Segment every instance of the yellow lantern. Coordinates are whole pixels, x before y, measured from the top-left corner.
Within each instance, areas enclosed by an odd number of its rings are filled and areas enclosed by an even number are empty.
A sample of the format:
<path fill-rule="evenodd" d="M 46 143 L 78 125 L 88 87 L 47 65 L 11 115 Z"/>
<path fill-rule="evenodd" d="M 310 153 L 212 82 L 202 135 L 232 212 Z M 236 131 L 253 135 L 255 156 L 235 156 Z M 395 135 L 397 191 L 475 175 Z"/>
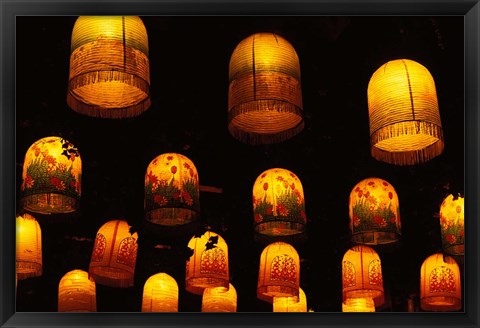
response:
<path fill-rule="evenodd" d="M 158 273 L 148 278 L 145 283 L 143 293 L 142 305 L 141 312 L 178 312 L 178 296 L 179 292 L 177 283 L 175 279 L 166 273 Z"/>
<path fill-rule="evenodd" d="M 235 289 L 231 283 L 228 288 L 222 287 L 205 288 L 202 298 L 202 312 L 237 312 L 237 294 Z"/>
<path fill-rule="evenodd" d="M 175 153 L 165 153 L 157 157 L 148 165 L 145 177 L 145 203 L 146 219 L 150 222 L 161 225 L 167 226 L 182 225 L 193 221 L 197 219 L 200 210 L 199 199 L 199 180 L 197 170 L 195 166 L 191 160 L 185 156 Z"/>
<path fill-rule="evenodd" d="M 371 155 L 377 160 L 397 165 L 410 165 L 425 162 L 441 154 L 444 148 L 443 133 L 434 80 L 429 71 L 422 65 L 414 61 L 406 59 L 392 60 L 383 65 L 372 75 L 367 89 L 370 127 Z"/>
<path fill-rule="evenodd" d="M 58 312 L 96 312 L 96 287 L 95 283 L 88 273 L 82 270 L 72 270 L 63 276 L 60 281 L 58 289 Z"/>
<path fill-rule="evenodd" d="M 307 300 L 306 295 L 303 290 L 299 288 L 299 297 L 273 297 L 273 312 L 307 312 Z"/>
<path fill-rule="evenodd" d="M 40 225 L 38 223 L 35 218 L 27 213 L 26 213 L 21 216 L 19 214 L 16 218 L 16 268 L 17 278 L 21 280 L 33 277 L 38 277 L 42 275 L 42 237 Z"/>
<path fill-rule="evenodd" d="M 249 144 L 269 144 L 286 140 L 298 134 L 304 129 L 299 58 L 295 50 L 289 42 L 280 36 L 272 33 L 258 33 L 250 36 L 240 42 L 233 52 L 229 63 L 228 130 L 234 138 Z"/>
<path fill-rule="evenodd" d="M 59 213 L 69 213 L 75 211 L 79 206 L 81 191 L 82 162 L 77 148 L 67 140 L 59 137 L 51 136 L 36 141 L 27 151 L 24 162 L 22 175 L 21 194 L 21 206 L 25 209 L 32 212 L 44 214 Z"/>
<path fill-rule="evenodd" d="M 142 20 L 136 16 L 80 16 L 76 21 L 72 30 L 69 80 L 68 85 L 67 103 L 74 111 L 85 115 L 104 118 L 121 118 L 138 116 L 150 107 L 149 89 L 150 83 L 150 78 L 148 52 L 148 36 Z"/>
<path fill-rule="evenodd" d="M 439 212 L 440 220 L 441 234 L 443 247 L 445 252 L 451 255 L 464 255 L 464 198 L 459 196 L 455 197 L 452 195 L 448 195 L 443 201 L 440 208 L 440 214 Z"/>
<path fill-rule="evenodd" d="M 345 300 L 342 304 L 342 312 L 375 312 L 375 307 L 374 302 L 372 298 L 350 298 Z"/>
<path fill-rule="evenodd" d="M 112 220 L 101 226 L 97 233 L 90 262 L 89 270 L 89 274 L 94 278 L 95 282 L 107 286 L 124 288 L 133 286 L 134 282 L 134 275 L 138 246 L 137 241 L 138 237 L 137 233 L 131 234 L 129 225 L 126 221 L 120 220 Z"/>

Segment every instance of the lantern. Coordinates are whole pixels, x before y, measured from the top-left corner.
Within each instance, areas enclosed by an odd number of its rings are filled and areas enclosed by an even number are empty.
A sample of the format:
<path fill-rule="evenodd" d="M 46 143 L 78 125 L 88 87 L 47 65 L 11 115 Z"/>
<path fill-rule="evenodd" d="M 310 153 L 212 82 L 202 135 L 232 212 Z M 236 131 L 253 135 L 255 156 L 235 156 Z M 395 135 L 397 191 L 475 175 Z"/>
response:
<path fill-rule="evenodd" d="M 249 144 L 269 144 L 286 140 L 298 134 L 304 129 L 299 60 L 295 50 L 289 42 L 278 35 L 271 33 L 258 33 L 248 37 L 239 43 L 232 54 L 229 66 L 228 123 L 228 130 L 234 138 Z"/>
<path fill-rule="evenodd" d="M 112 220 L 101 226 L 97 233 L 90 262 L 89 270 L 89 274 L 94 278 L 95 282 L 107 286 L 124 288 L 133 286 L 134 280 L 133 281 L 138 247 L 137 242 L 138 237 L 136 232 L 131 235 L 129 226 L 126 221 L 118 220 Z"/>
<path fill-rule="evenodd" d="M 21 216 L 16 216 L 16 268 L 17 278 L 21 280 L 33 277 L 37 277 L 42 275 L 42 238 L 40 225 L 38 223 L 35 218 L 27 213 L 26 213 Z"/>
<path fill-rule="evenodd" d="M 342 304 L 342 312 L 375 312 L 375 307 L 374 302 L 372 298 L 347 298 Z"/>
<path fill-rule="evenodd" d="M 202 298 L 202 312 L 237 312 L 237 294 L 235 289 L 231 283 L 228 288 L 222 287 L 205 288 Z"/>
<path fill-rule="evenodd" d="M 382 179 L 372 177 L 363 180 L 356 185 L 350 193 L 349 202 L 350 230 L 353 242 L 368 245 L 376 245 L 396 243 L 399 240 L 401 232 L 399 200 L 396 192 L 391 184 Z"/>
<path fill-rule="evenodd" d="M 145 177 L 145 203 L 146 219 L 153 223 L 166 226 L 182 225 L 193 221 L 197 219 L 200 210 L 199 199 L 199 180 L 196 167 L 190 159 L 180 154 L 172 153 L 165 153 L 157 157 L 148 165 Z"/>
<path fill-rule="evenodd" d="M 82 164 L 78 149 L 68 141 L 59 137 L 51 136 L 36 141 L 26 152 L 23 168 L 21 190 L 21 206 L 27 211 L 44 214 L 59 213 L 69 213 L 78 210 L 81 193 L 81 186 Z"/>
<path fill-rule="evenodd" d="M 58 312 L 96 312 L 96 287 L 95 283 L 88 273 L 82 270 L 72 270 L 63 276 L 60 281 L 58 289 Z"/>
<path fill-rule="evenodd" d="M 398 165 L 410 165 L 425 162 L 441 154 L 444 148 L 442 125 L 440 117 L 434 80 L 429 71 L 422 65 L 414 61 L 406 59 L 390 61 L 383 65 L 372 75 L 367 89 L 370 129 L 371 154 L 376 160 Z"/>
<path fill-rule="evenodd" d="M 420 288 L 420 305 L 423 310 L 428 311 L 455 311 L 460 310 L 462 306 L 461 295 L 461 290 L 460 271 L 458 265 L 452 257 L 448 256 L 444 257 L 442 253 L 437 253 L 428 257 L 423 263 L 421 267 Z"/>
<path fill-rule="evenodd" d="M 303 290 L 299 288 L 299 297 L 273 297 L 273 312 L 307 312 L 307 301 L 306 296 Z"/>
<path fill-rule="evenodd" d="M 178 312 L 178 296 L 179 292 L 177 283 L 175 279 L 166 273 L 158 273 L 147 279 L 144 286 L 141 312 Z"/>
<path fill-rule="evenodd" d="M 267 246 L 261 253 L 257 289 L 257 297 L 265 302 L 273 303 L 274 297 L 294 297 L 294 300 L 298 300 L 299 293 L 300 271 L 300 265 L 299 256 L 294 247 L 289 244 L 282 242 L 275 242 Z"/>
<path fill-rule="evenodd" d="M 384 293 L 381 263 L 379 256 L 372 248 L 362 245 L 357 245 L 348 250 L 344 255 L 342 263 L 342 275 L 343 297 L 343 302 L 350 298 L 372 298 L 376 306 L 381 306 L 384 302 Z"/>
<path fill-rule="evenodd" d="M 448 195 L 443 201 L 440 208 L 440 221 L 442 244 L 445 252 L 451 255 L 464 255 L 464 198 L 460 197 L 461 196 L 455 197 L 452 195 Z"/>
<path fill-rule="evenodd" d="M 104 118 L 120 118 L 137 116 L 149 108 L 150 104 L 149 92 L 150 78 L 148 52 L 148 36 L 142 20 L 136 16 L 80 16 L 76 21 L 72 30 L 69 80 L 68 85 L 67 103 L 74 111 L 85 115 Z"/>
<path fill-rule="evenodd" d="M 186 290 L 195 294 L 202 295 L 205 288 L 218 287 L 229 288 L 229 275 L 228 248 L 224 239 L 219 235 L 211 231 L 206 231 L 201 237 L 193 236 L 189 242 L 187 247 L 194 251 L 192 255 L 186 263 Z"/>

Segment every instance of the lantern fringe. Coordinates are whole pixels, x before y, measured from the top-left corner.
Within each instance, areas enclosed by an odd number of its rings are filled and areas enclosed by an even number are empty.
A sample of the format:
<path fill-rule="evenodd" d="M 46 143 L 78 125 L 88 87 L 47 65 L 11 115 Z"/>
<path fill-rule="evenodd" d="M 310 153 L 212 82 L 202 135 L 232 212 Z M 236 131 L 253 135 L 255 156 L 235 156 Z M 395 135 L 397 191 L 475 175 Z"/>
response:
<path fill-rule="evenodd" d="M 374 302 L 375 307 L 379 307 L 383 305 L 385 302 L 384 294 L 383 289 L 383 285 L 381 290 L 377 289 L 348 290 L 344 290 L 347 288 L 344 288 L 343 295 L 343 301 L 345 301 L 350 298 L 372 298 Z"/>
<path fill-rule="evenodd" d="M 290 232 L 281 234 L 283 233 L 274 234 L 272 235 L 279 236 L 285 236 L 299 234 L 305 231 L 305 223 L 294 222 L 290 221 L 284 221 L 276 220 L 272 221 L 268 221 L 259 223 L 255 225 L 255 232 L 262 234 L 270 234 L 264 232 L 274 229 L 286 230 L 284 229 L 290 230 Z"/>
<path fill-rule="evenodd" d="M 239 129 L 231 124 L 229 124 L 228 129 L 232 136 L 238 140 L 245 143 L 252 145 L 262 145 L 266 144 L 279 143 L 288 140 L 302 132 L 304 128 L 304 123 L 302 120 L 298 125 L 291 129 L 283 131 L 279 133 L 269 134 L 262 134 L 250 132 L 246 132 Z"/>
<path fill-rule="evenodd" d="M 368 246 L 377 245 L 391 244 L 399 242 L 400 238 L 400 234 L 396 232 L 372 231 L 363 231 L 358 233 L 352 234 L 352 241 L 359 244 L 370 245 Z"/>
<path fill-rule="evenodd" d="M 114 272 L 109 271 L 107 276 L 102 275 L 102 267 L 97 267 L 95 268 L 91 268 L 89 274 L 93 278 L 96 283 L 107 286 L 121 288 L 126 288 L 134 286 L 133 272 L 132 274 L 127 273 L 126 271 L 122 273 L 118 274 Z M 111 270 L 110 267 L 106 269 Z"/>
<path fill-rule="evenodd" d="M 79 207 L 79 201 L 75 198 L 64 195 L 51 193 L 44 193 L 40 194 L 35 194 L 21 197 L 20 203 L 21 207 L 29 211 L 36 213 L 42 214 L 63 213 L 70 213 L 76 211 Z"/>
<path fill-rule="evenodd" d="M 273 303 L 274 296 L 270 296 L 268 294 L 277 294 L 275 295 L 283 294 L 283 296 L 275 296 L 276 297 L 293 297 L 293 302 L 298 302 L 299 293 L 299 289 L 286 286 L 262 286 L 257 288 L 257 298 L 261 300 L 269 303 Z"/>
<path fill-rule="evenodd" d="M 17 276 L 19 280 L 23 280 L 28 278 L 37 277 L 41 276 L 43 272 L 42 265 L 43 264 L 33 262 L 17 261 L 16 264 Z"/>
<path fill-rule="evenodd" d="M 420 299 L 422 309 L 428 311 L 457 311 L 461 309 L 462 305 L 460 299 L 454 297 L 442 296 L 437 296 L 435 297 L 428 297 Z M 437 304 L 441 302 L 441 305 Z"/>
<path fill-rule="evenodd" d="M 153 210 L 146 212 L 146 220 L 152 223 L 161 225 L 168 226 L 184 225 L 196 220 L 198 216 L 198 212 L 194 210 L 190 209 L 180 208 L 160 208 Z"/>

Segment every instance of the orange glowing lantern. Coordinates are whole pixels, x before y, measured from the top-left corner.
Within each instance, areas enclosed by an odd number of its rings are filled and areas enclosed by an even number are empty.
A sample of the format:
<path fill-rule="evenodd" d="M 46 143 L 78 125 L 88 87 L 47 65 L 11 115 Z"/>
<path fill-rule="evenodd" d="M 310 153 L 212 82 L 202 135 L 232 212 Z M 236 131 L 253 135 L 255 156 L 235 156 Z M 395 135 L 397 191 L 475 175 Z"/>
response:
<path fill-rule="evenodd" d="M 96 287 L 95 283 L 88 273 L 82 270 L 72 270 L 64 275 L 60 281 L 58 289 L 58 312 L 96 312 Z"/>
<path fill-rule="evenodd" d="M 237 312 L 237 294 L 235 289 L 231 283 L 228 288 L 222 287 L 205 288 L 202 298 L 202 312 Z"/>
<path fill-rule="evenodd" d="M 144 286 L 141 312 L 178 312 L 178 296 L 179 292 L 177 283 L 175 279 L 166 273 L 158 273 L 148 278 Z"/>
<path fill-rule="evenodd" d="M 299 297 L 273 297 L 273 312 L 307 312 L 307 300 L 306 295 L 303 290 L 299 288 Z"/>
<path fill-rule="evenodd" d="M 447 254 L 454 255 L 464 255 L 464 198 L 460 197 L 461 196 L 455 197 L 452 195 L 448 195 L 443 201 L 440 208 L 440 222 L 442 242 L 444 250 Z"/>
<path fill-rule="evenodd" d="M 35 218 L 27 213 L 25 213 L 21 216 L 16 216 L 16 268 L 17 278 L 21 280 L 33 277 L 38 277 L 42 275 L 42 237 L 40 225 L 38 223 Z"/>
<path fill-rule="evenodd" d="M 342 304 L 342 312 L 375 312 L 375 307 L 373 299 L 369 298 L 350 298 L 345 300 Z"/>

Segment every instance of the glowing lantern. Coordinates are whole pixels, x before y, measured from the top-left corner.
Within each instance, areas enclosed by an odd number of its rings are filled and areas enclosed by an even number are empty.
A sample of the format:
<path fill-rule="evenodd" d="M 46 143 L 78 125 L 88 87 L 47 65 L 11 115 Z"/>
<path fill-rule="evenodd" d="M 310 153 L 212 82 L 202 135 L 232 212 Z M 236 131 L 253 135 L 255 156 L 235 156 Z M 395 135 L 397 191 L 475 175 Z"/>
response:
<path fill-rule="evenodd" d="M 448 195 L 443 201 L 440 208 L 440 222 L 442 242 L 445 252 L 451 255 L 464 255 L 464 198 L 460 197 L 461 196 L 455 197 L 452 195 Z"/>
<path fill-rule="evenodd" d="M 369 298 L 350 298 L 345 300 L 342 304 L 342 312 L 375 312 L 375 307 L 373 299 Z"/>
<path fill-rule="evenodd" d="M 202 312 L 237 312 L 237 294 L 235 288 L 230 283 L 228 288 L 220 287 L 206 288 L 203 293 L 202 300 Z"/>
<path fill-rule="evenodd" d="M 67 101 L 68 105 L 76 112 L 90 116 L 106 118 L 121 118 L 138 116 L 150 107 L 149 89 L 150 83 L 150 78 L 148 52 L 148 36 L 142 20 L 136 16 L 80 16 L 76 21 L 73 28 L 71 42 L 70 68 Z"/>
<path fill-rule="evenodd" d="M 372 76 L 368 86 L 368 103 L 370 126 L 371 154 L 375 159 L 397 165 L 410 165 L 425 162 L 441 154 L 444 147 L 442 126 L 439 111 L 434 80 L 429 71 L 422 65 L 414 61 L 406 59 L 401 59 L 388 62 L 380 67 Z"/>
<path fill-rule="evenodd" d="M 18 279 L 23 280 L 32 277 L 37 277 L 42 275 L 42 238 L 40 226 L 34 217 L 26 213 L 21 216 L 16 216 L 16 271 Z"/>
<path fill-rule="evenodd" d="M 192 161 L 183 155 L 175 153 L 165 153 L 157 157 L 148 165 L 145 177 L 145 203 L 146 219 L 153 223 L 166 226 L 182 225 L 191 222 L 197 218 L 200 210 L 199 199 L 199 180 L 197 170 Z"/>
<path fill-rule="evenodd" d="M 175 279 L 166 273 L 158 273 L 148 278 L 144 286 L 141 312 L 178 312 L 178 296 L 179 292 L 177 283 Z"/>
<path fill-rule="evenodd" d="M 71 143 L 64 139 L 59 137 L 51 136 L 36 141 L 26 152 L 23 168 L 21 190 L 21 206 L 25 209 L 32 212 L 44 214 L 59 213 L 69 213 L 78 209 L 81 193 L 81 184 L 82 164 L 79 152 Z"/>
<path fill-rule="evenodd" d="M 65 274 L 60 281 L 58 289 L 58 312 L 96 312 L 96 286 L 91 276 L 89 277 L 88 273 L 82 270 L 74 270 Z"/>
<path fill-rule="evenodd" d="M 299 288 L 299 297 L 273 297 L 273 312 L 307 312 L 307 300 L 306 295 L 303 290 Z"/>
<path fill-rule="evenodd" d="M 108 286 L 124 288 L 133 286 L 134 280 L 133 280 L 135 268 L 138 247 L 137 240 L 138 238 L 137 233 L 131 234 L 129 225 L 126 221 L 118 220 L 112 220 L 101 226 L 97 233 L 90 262 L 89 273 L 94 279 L 96 283 Z"/>
<path fill-rule="evenodd" d="M 232 136 L 241 141 L 250 144 L 267 144 L 284 141 L 298 134 L 304 129 L 299 58 L 295 50 L 289 42 L 278 35 L 270 33 L 258 33 L 248 37 L 239 43 L 232 54 L 229 65 L 228 128 Z"/>

